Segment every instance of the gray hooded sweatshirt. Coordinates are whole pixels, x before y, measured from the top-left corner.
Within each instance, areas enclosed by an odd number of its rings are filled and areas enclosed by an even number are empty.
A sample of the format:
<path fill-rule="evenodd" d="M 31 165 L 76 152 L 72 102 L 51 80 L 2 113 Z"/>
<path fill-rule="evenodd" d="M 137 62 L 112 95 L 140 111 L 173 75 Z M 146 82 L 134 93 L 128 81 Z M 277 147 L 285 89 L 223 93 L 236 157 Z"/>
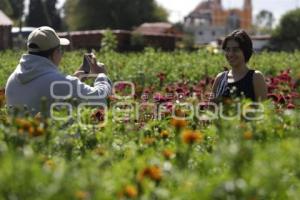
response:
<path fill-rule="evenodd" d="M 25 106 L 33 115 L 41 111 L 41 107 L 42 103 L 41 99 L 45 99 L 46 104 L 45 107 L 47 112 L 49 112 L 52 103 L 59 100 L 72 98 L 76 98 L 80 101 L 102 103 L 106 103 L 106 97 L 111 94 L 112 83 L 105 74 L 98 74 L 92 87 L 80 81 L 77 77 L 71 76 L 65 76 L 58 71 L 57 66 L 48 59 L 40 56 L 26 54 L 21 57 L 20 62 L 16 69 L 10 76 L 7 82 L 5 90 L 6 102 L 9 107 L 24 109 Z"/>

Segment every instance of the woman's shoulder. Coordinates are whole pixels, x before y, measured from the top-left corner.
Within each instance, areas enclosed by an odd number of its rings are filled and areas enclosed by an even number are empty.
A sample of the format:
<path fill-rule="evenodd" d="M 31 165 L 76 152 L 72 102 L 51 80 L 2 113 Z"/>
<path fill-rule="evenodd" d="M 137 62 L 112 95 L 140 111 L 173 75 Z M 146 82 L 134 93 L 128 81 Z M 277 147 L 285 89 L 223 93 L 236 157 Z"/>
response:
<path fill-rule="evenodd" d="M 253 80 L 257 80 L 264 79 L 264 76 L 262 72 L 258 70 L 253 70 Z"/>
<path fill-rule="evenodd" d="M 220 81 L 221 81 L 224 76 L 225 72 L 224 71 L 219 73 L 218 73 L 214 80 L 214 85 L 215 87 L 219 86 Z"/>
<path fill-rule="evenodd" d="M 229 72 L 227 71 L 223 71 L 219 73 L 218 73 L 216 77 L 215 76 L 215 80 L 218 80 L 222 77 L 227 73 Z"/>

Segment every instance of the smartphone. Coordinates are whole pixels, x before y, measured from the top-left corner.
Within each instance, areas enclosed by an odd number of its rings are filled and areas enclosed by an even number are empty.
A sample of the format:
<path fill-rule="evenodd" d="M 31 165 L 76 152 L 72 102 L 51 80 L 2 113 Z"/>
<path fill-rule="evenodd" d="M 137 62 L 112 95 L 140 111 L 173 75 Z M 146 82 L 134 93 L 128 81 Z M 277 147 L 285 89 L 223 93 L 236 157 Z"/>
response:
<path fill-rule="evenodd" d="M 84 72 L 88 74 L 90 71 L 90 67 L 91 63 L 90 58 L 91 60 L 92 56 L 91 54 L 84 54 L 83 63 L 82 68 Z"/>

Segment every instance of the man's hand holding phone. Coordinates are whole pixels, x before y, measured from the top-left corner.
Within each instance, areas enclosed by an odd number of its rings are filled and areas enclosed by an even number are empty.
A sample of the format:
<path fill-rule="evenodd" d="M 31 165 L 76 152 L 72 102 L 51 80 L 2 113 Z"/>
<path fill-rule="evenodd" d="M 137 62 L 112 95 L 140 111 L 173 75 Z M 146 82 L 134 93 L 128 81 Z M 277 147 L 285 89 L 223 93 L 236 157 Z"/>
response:
<path fill-rule="evenodd" d="M 97 60 L 95 54 L 91 53 L 83 55 L 85 56 L 86 62 L 87 62 L 89 67 L 86 67 L 87 69 L 83 71 L 90 73 L 95 74 L 103 73 L 106 74 L 106 70 L 104 64 L 97 62 Z"/>
<path fill-rule="evenodd" d="M 97 61 L 96 57 L 94 53 L 85 53 L 83 57 L 83 62 L 79 69 L 74 74 L 74 76 L 80 77 L 84 74 L 97 74 L 102 73 L 106 74 L 107 73 L 105 67 L 106 66 L 102 63 L 97 62 Z"/>

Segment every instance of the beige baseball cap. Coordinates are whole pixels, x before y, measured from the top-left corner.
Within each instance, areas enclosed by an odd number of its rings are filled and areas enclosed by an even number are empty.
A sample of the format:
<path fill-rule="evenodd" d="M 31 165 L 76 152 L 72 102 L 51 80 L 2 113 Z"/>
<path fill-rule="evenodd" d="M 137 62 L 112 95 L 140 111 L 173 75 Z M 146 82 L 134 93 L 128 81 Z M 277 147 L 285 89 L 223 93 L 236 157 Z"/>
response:
<path fill-rule="evenodd" d="M 64 38 L 59 38 L 55 30 L 50 27 L 46 26 L 42 26 L 32 31 L 29 36 L 27 42 L 27 47 L 29 52 L 37 52 L 46 51 L 61 45 L 69 45 L 70 43 L 70 41 L 68 39 Z"/>

